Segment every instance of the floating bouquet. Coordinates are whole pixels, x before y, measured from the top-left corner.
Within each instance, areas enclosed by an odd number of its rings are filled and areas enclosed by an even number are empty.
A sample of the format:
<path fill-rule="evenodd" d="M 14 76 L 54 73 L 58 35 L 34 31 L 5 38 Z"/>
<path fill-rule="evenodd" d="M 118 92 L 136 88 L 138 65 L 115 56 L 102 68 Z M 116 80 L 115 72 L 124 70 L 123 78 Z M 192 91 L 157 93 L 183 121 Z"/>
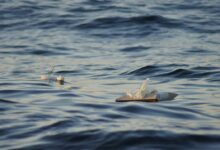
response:
<path fill-rule="evenodd" d="M 116 99 L 116 102 L 122 102 L 137 101 L 154 102 L 158 101 L 169 100 L 173 100 L 177 95 L 176 93 L 164 92 L 158 92 L 157 90 L 153 89 L 150 88 L 148 84 L 149 80 L 150 79 L 145 79 L 147 80 L 144 80 L 140 87 L 136 92 L 132 93 L 133 92 L 128 92 L 123 96 Z"/>

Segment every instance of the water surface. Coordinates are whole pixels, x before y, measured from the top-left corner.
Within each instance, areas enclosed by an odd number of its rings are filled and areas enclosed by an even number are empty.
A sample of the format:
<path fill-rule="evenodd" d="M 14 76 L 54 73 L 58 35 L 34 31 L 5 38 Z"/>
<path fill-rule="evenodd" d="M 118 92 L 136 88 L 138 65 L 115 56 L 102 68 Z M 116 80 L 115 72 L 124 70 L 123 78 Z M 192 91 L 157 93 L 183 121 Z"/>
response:
<path fill-rule="evenodd" d="M 218 0 L 194 0 L 193 2 L 184 0 L 176 1 L 171 0 L 167 1 L 147 1 L 141 0 L 137 2 L 132 0 L 115 1 L 87 0 L 62 0 L 58 1 L 52 0 L 39 1 L 29 0 L 2 0 L 0 7 L 0 107 L 0 149 L 101 149 L 124 149 L 128 150 L 149 149 L 220 149 L 220 90 L 220 33 L 220 4 Z M 127 90 L 135 90 L 145 78 L 150 78 L 153 86 L 160 91 L 168 91 L 180 94 L 175 100 L 155 103 L 116 103 L 115 99 L 122 95 Z M 50 70 L 51 66 L 55 66 L 54 76 L 63 75 L 68 83 L 61 85 L 54 83 L 40 80 L 40 76 Z"/>

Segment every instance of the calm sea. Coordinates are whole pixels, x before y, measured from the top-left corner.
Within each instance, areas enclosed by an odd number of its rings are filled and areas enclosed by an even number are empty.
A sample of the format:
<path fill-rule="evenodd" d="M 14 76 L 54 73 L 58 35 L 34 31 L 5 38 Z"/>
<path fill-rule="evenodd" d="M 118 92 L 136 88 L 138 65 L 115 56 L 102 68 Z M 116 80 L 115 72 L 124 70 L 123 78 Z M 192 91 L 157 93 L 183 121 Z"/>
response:
<path fill-rule="evenodd" d="M 185 149 L 198 150 L 220 149 L 220 4 L 219 0 L 123 0 L 119 1 L 105 0 L 0 0 L 0 150 L 7 150 L 82 150 L 105 150 L 110 149 L 114 150 L 171 149 Z M 179 94 L 176 100 L 153 103 L 136 102 L 122 103 L 116 103 L 115 99 L 123 95 L 126 90 L 135 90 L 145 78 L 150 78 L 150 84 L 159 91 L 175 92 Z M 61 75 L 65 77 L 65 84 L 61 85 L 51 82 L 40 80 L 40 75 L 48 73 L 54 65 L 53 76 Z"/>

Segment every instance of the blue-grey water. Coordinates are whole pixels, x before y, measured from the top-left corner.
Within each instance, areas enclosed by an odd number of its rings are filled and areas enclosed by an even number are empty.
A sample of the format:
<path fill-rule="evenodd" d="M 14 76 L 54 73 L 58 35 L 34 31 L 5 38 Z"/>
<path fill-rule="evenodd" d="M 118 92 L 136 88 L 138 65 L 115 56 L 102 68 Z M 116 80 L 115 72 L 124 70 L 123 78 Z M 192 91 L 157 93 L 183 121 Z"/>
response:
<path fill-rule="evenodd" d="M 93 149 L 97 150 L 116 149 L 136 150 L 145 149 L 220 149 L 220 4 L 219 0 L 147 0 L 125 0 L 119 1 L 105 0 L 0 0 L 0 146 L 1 150 L 27 150 Z M 179 94 L 176 100 L 153 103 L 136 102 L 122 103 L 116 103 L 115 99 L 123 95 L 126 90 L 135 90 L 145 78 L 150 78 L 152 86 L 159 91 L 175 92 Z M 40 75 L 45 74 L 50 70 L 55 65 L 53 76 L 63 75 L 66 82 L 63 86 L 53 82 L 40 80 Z"/>

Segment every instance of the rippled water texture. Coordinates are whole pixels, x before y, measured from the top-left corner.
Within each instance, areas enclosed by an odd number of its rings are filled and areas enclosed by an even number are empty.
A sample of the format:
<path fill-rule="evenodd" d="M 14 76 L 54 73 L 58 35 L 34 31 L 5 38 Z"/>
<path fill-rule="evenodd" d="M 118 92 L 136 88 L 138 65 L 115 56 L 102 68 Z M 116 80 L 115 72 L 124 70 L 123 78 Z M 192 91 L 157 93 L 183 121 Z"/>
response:
<path fill-rule="evenodd" d="M 177 1 L 171 0 L 164 1 L 124 0 L 120 1 L 106 0 L 46 0 L 42 1 L 30 0 L 1 0 L 0 5 L 0 135 L 0 149 L 26 149 L 30 150 L 39 149 L 121 149 L 131 150 L 148 149 L 220 149 L 220 38 L 220 5 L 219 0 L 196 0 L 192 1 L 182 0 Z M 126 103 L 116 103 L 115 99 L 123 95 L 126 90 L 135 90 L 145 78 L 150 78 L 152 86 L 158 90 L 178 93 L 176 100 L 153 103 L 134 102 Z M 65 77 L 66 84 L 62 85 L 40 80 L 40 75 L 44 74 L 50 70 L 55 65 L 53 76 L 61 75 Z"/>

